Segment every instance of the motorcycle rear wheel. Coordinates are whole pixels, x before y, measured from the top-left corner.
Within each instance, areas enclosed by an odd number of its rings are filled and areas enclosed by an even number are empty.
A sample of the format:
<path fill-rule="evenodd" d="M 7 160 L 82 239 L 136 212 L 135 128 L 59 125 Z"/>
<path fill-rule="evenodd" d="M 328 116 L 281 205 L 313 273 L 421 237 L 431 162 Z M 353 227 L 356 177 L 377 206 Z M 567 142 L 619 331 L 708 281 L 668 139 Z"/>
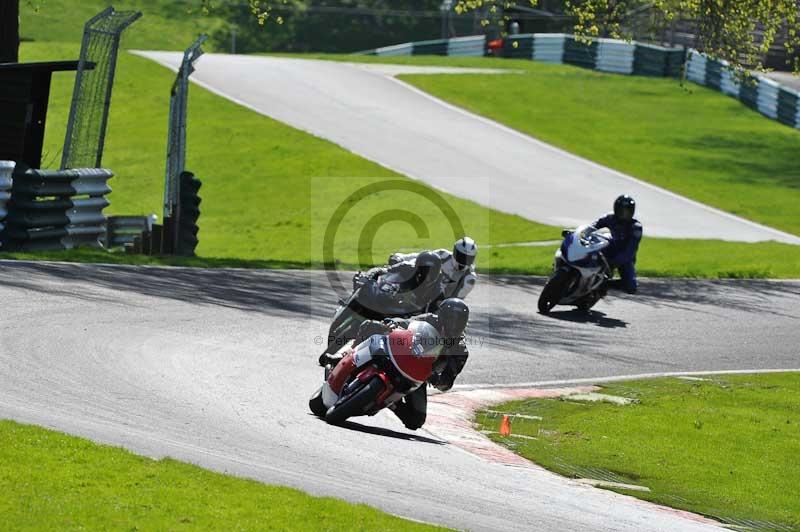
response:
<path fill-rule="evenodd" d="M 557 270 L 554 274 L 547 282 L 542 291 L 538 300 L 538 308 L 540 313 L 545 314 L 549 313 L 560 301 L 567 286 L 571 278 L 570 273 L 564 270 Z"/>
<path fill-rule="evenodd" d="M 367 384 L 340 402 L 328 409 L 325 415 L 325 421 L 330 424 L 337 425 L 342 423 L 348 418 L 365 414 L 368 407 L 375 402 L 378 396 L 384 389 L 384 385 L 379 377 L 373 377 Z"/>

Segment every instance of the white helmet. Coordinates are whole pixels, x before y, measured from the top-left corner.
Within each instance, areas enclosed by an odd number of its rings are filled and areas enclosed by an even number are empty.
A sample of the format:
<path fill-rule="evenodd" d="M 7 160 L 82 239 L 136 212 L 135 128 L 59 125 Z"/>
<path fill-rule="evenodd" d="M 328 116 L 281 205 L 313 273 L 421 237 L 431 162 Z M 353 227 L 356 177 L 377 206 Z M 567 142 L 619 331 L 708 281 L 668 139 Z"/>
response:
<path fill-rule="evenodd" d="M 454 245 L 453 251 L 453 255 L 460 269 L 465 269 L 470 267 L 474 262 L 477 254 L 478 248 L 475 242 L 472 238 L 465 236 L 457 241 Z"/>

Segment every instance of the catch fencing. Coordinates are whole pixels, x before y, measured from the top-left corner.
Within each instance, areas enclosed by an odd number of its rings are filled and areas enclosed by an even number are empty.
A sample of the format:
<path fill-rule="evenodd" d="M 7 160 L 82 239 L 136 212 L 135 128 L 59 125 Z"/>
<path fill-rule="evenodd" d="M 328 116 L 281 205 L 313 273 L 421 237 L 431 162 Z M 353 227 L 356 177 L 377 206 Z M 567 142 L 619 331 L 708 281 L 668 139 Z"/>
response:
<path fill-rule="evenodd" d="M 7 203 L 10 198 L 10 193 L 12 185 L 12 174 L 15 167 L 15 162 L 11 161 L 0 161 L 0 234 L 2 234 L 5 227 L 4 223 L 7 216 Z"/>
<path fill-rule="evenodd" d="M 748 106 L 764 115 L 791 127 L 800 129 L 800 92 L 781 85 L 773 80 L 761 75 L 743 76 L 730 67 L 728 62 L 711 58 L 695 50 L 689 50 L 686 72 L 687 80 L 711 88 L 738 99 Z"/>
<path fill-rule="evenodd" d="M 532 60 L 560 64 L 567 64 L 613 73 L 670 77 L 681 77 L 687 51 L 683 48 L 671 48 L 612 39 L 593 39 L 588 43 L 577 40 L 573 35 L 553 33 L 517 34 L 503 39 L 498 51 L 501 57 Z M 471 36 L 400 44 L 361 52 L 362 55 L 391 56 L 433 55 L 471 57 L 485 56 L 491 54 L 490 45 L 485 36 Z"/>
<path fill-rule="evenodd" d="M 105 196 L 112 191 L 106 182 L 114 175 L 108 170 L 91 168 L 55 171 L 35 170 L 19 163 L 14 170 L 5 229 L 2 234 L 2 245 L 9 250 L 31 251 L 71 249 L 80 246 L 101 247 L 100 240 L 106 233 L 104 210 L 109 204 Z"/>
<path fill-rule="evenodd" d="M 125 29 L 142 16 L 142 12 L 126 11 L 117 11 L 112 7 L 108 7 L 85 23 L 78 70 L 76 75 L 61 165 L 61 169 L 101 165 L 112 89 L 121 34 Z"/>

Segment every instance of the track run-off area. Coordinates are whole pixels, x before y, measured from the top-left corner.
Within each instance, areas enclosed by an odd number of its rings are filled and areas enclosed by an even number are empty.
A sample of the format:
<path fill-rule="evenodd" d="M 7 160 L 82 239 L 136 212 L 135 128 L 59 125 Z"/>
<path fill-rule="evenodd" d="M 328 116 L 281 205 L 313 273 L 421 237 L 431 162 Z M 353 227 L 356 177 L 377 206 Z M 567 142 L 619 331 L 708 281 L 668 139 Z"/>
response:
<path fill-rule="evenodd" d="M 212 270 L 1 261 L 0 298 L 4 307 L 0 330 L 0 417 L 46 426 L 155 457 L 168 456 L 239 475 L 368 504 L 402 516 L 463 529 L 496 530 L 700 530 L 710 525 L 636 500 L 580 484 L 536 468 L 519 467 L 473 454 L 451 444 L 435 424 L 416 432 L 406 431 L 390 412 L 354 420 L 343 427 L 331 427 L 307 412 L 307 399 L 322 377 L 315 362 L 337 300 L 323 271 Z M 554 386 L 578 379 L 585 384 L 619 375 L 726 370 L 798 368 L 800 282 L 642 280 L 638 296 L 611 294 L 588 317 L 566 308 L 546 317 L 535 313 L 542 278 L 483 276 L 469 299 L 472 315 L 469 333 L 471 357 L 459 381 L 459 390 L 549 382 Z"/>

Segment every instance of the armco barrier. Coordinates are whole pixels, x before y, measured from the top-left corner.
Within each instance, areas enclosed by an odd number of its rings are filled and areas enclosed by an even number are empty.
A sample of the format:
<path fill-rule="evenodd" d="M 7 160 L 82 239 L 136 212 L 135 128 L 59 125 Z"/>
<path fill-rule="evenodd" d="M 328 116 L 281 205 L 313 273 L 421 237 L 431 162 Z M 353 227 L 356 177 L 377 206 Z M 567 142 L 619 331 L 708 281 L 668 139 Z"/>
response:
<path fill-rule="evenodd" d="M 502 53 L 503 57 L 515 59 L 526 59 L 530 60 L 534 58 L 534 38 L 533 34 L 521 34 L 510 36 L 503 40 L 503 46 Z"/>
<path fill-rule="evenodd" d="M 690 50 L 688 55 L 687 70 L 687 78 L 691 81 L 720 91 L 727 95 L 735 97 L 747 106 L 756 110 L 764 115 L 791 127 L 800 129 L 800 110 L 798 110 L 800 93 L 784 86 L 769 78 L 757 74 L 746 80 L 740 80 L 735 71 L 731 69 L 727 62 L 710 58 L 695 50 Z"/>
<path fill-rule="evenodd" d="M 735 77 L 730 69 L 724 68 L 721 73 L 720 91 L 730 96 L 738 97 L 741 90 L 741 82 Z"/>
<path fill-rule="evenodd" d="M 413 52 L 414 47 L 413 43 L 404 43 L 397 45 L 389 46 L 377 49 L 370 52 L 365 52 L 366 55 L 389 56 L 411 56 Z"/>
<path fill-rule="evenodd" d="M 422 41 L 413 43 L 413 55 L 437 55 L 446 56 L 448 53 L 448 45 L 449 39 L 437 39 L 439 40 Z"/>
<path fill-rule="evenodd" d="M 563 62 L 564 50 L 564 45 L 566 37 L 564 34 L 533 34 L 533 41 L 534 45 L 533 54 L 533 60 L 559 64 Z"/>
<path fill-rule="evenodd" d="M 598 39 L 599 46 L 597 51 L 596 64 L 595 68 L 600 71 L 624 74 L 633 74 L 636 44 L 609 39 Z"/>
<path fill-rule="evenodd" d="M 757 76 L 749 82 L 742 84 L 726 62 L 713 60 L 698 51 L 681 48 L 668 48 L 655 45 L 611 39 L 593 39 L 590 44 L 577 40 L 572 35 L 549 33 L 511 35 L 502 40 L 502 47 L 494 52 L 506 58 L 527 59 L 552 63 L 565 63 L 606 72 L 625 74 L 679 78 L 685 75 L 686 79 L 738 98 L 746 105 L 769 117 L 796 128 L 800 128 L 800 94 L 765 77 Z M 385 56 L 400 55 L 483 55 L 489 52 L 484 35 L 403 44 L 367 51 L 360 54 Z"/>
<path fill-rule="evenodd" d="M 84 245 L 95 247 L 100 247 L 100 239 L 105 233 L 105 217 L 102 210 L 109 205 L 104 196 L 110 192 L 107 182 L 113 175 L 110 171 L 102 169 L 80 169 L 56 171 L 36 170 L 18 164 L 14 171 L 5 230 L 2 235 L 3 246 L 12 250 L 47 250 L 68 249 Z"/>
<path fill-rule="evenodd" d="M 572 35 L 557 33 L 513 34 L 502 40 L 502 48 L 498 51 L 502 57 L 520 59 L 532 59 L 537 61 L 561 64 L 565 63 L 607 72 L 642 75 L 680 77 L 683 71 L 685 48 L 670 48 L 611 39 L 593 39 L 589 44 L 578 40 Z M 485 36 L 472 36 L 407 43 L 358 52 L 362 55 L 393 56 L 426 55 L 483 56 L 489 52 Z"/>
<path fill-rule="evenodd" d="M 152 231 L 153 217 L 149 216 L 109 216 L 106 220 L 106 233 L 104 239 L 104 244 L 106 248 L 122 247 L 128 245 L 133 245 L 137 238 L 141 238 Z"/>
<path fill-rule="evenodd" d="M 447 56 L 467 56 L 480 57 L 486 55 L 486 40 L 485 36 L 469 36 L 467 37 L 462 37 L 449 39 L 447 45 Z"/>
<path fill-rule="evenodd" d="M 800 96 L 798 93 L 784 87 L 780 89 L 778 96 L 778 103 L 777 118 L 781 123 L 792 126 L 796 124 L 800 125 L 800 104 L 799 106 Z"/>
<path fill-rule="evenodd" d="M 682 76 L 686 56 L 686 52 L 684 48 L 668 48 L 655 45 L 639 43 L 635 43 L 633 75 L 637 75 L 661 77 L 670 77 L 677 78 Z"/>
<path fill-rule="evenodd" d="M 0 161 L 0 235 L 3 231 L 5 226 L 4 224 L 7 214 L 7 203 L 10 198 L 10 192 L 12 185 L 12 174 L 16 163 L 12 161 Z"/>
<path fill-rule="evenodd" d="M 564 42 L 563 63 L 590 69 L 595 69 L 596 65 L 596 59 L 598 43 L 595 39 L 589 44 L 576 40 L 573 36 L 566 36 Z"/>
<path fill-rule="evenodd" d="M 761 113 L 774 119 L 777 119 L 778 103 L 778 94 L 780 86 L 778 83 L 770 79 L 761 77 L 759 81 L 757 100 L 757 108 Z"/>

